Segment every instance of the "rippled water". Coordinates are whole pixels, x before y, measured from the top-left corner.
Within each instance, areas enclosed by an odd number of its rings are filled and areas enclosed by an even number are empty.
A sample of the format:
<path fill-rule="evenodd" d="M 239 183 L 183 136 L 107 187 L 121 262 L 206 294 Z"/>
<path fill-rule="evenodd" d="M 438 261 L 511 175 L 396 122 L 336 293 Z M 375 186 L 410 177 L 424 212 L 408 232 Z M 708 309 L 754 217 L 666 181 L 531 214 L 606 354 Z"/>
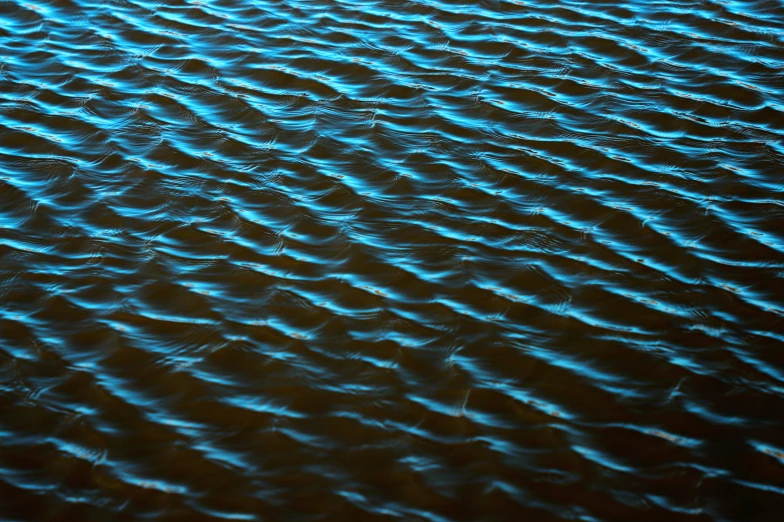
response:
<path fill-rule="evenodd" d="M 0 518 L 4 521 L 398 520 L 775 521 L 784 520 L 784 7 L 780 1 L 568 1 L 218 0 L 214 1 L 12 0 L 0 3 Z"/>

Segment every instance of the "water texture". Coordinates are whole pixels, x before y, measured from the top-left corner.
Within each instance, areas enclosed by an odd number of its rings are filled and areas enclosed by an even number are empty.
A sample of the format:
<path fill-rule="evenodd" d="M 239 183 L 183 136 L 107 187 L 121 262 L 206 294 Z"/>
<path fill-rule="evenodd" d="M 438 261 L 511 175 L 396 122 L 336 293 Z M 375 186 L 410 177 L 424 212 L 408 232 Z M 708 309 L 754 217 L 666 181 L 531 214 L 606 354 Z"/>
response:
<path fill-rule="evenodd" d="M 8 0 L 0 2 L 0 521 L 556 521 L 784 521 L 784 5 L 781 1 L 599 1 L 205 0 Z"/>

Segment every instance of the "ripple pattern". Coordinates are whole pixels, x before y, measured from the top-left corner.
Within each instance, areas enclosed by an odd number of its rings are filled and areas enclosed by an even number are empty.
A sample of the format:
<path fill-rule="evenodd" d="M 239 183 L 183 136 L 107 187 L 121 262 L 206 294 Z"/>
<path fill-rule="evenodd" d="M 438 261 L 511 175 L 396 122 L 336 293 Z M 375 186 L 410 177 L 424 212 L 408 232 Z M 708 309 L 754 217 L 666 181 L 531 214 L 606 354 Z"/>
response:
<path fill-rule="evenodd" d="M 784 515 L 784 8 L 779 0 L 518 1 L 514 0 L 10 0 L 0 3 L 0 520 L 9 521 L 419 520 L 424 521 L 780 521 Z"/>

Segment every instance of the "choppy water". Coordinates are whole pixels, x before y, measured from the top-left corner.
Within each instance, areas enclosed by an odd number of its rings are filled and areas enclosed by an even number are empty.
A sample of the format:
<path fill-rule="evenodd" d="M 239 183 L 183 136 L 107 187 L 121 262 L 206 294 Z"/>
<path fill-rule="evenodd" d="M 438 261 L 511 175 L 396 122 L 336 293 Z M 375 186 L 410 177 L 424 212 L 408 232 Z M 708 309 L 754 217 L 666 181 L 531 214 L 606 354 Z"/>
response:
<path fill-rule="evenodd" d="M 657 1 L 611 2 L 260 0 L 172 1 L 11 0 L 0 3 L 0 519 L 7 521 L 395 520 L 776 521 L 784 519 L 784 7 L 780 1 Z"/>

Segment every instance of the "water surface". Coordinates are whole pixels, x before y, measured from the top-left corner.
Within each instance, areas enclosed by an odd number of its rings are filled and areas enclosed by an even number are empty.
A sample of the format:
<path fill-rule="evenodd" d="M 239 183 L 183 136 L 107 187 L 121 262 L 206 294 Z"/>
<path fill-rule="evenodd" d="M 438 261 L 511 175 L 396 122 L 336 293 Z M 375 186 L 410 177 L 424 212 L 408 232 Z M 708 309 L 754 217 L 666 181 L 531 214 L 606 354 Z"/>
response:
<path fill-rule="evenodd" d="M 0 518 L 4 521 L 217 521 L 221 520 L 350 521 L 778 521 L 784 519 L 784 12 L 781 1 L 587 1 L 217 0 L 213 1 L 11 0 L 0 3 Z"/>

